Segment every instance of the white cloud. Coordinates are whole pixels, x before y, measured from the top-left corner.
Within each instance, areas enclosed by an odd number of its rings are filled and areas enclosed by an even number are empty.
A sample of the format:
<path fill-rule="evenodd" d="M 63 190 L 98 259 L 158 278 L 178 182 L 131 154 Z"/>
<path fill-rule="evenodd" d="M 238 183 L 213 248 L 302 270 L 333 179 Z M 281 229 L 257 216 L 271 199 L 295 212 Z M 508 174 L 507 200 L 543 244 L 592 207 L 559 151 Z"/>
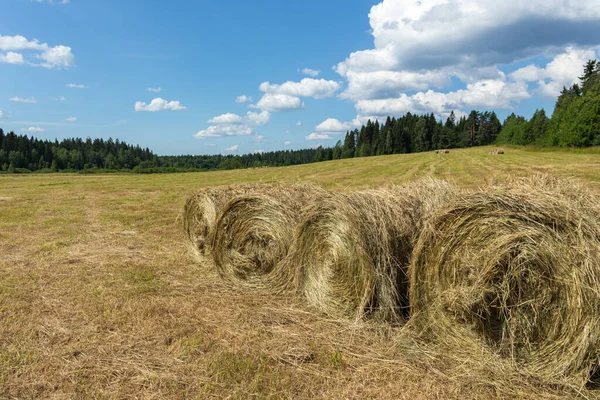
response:
<path fill-rule="evenodd" d="M 260 143 L 261 142 L 264 140 L 264 136 L 260 135 L 258 135 L 254 137 L 253 141 Z"/>
<path fill-rule="evenodd" d="M 88 88 L 87 86 L 82 84 L 78 84 L 68 83 L 66 86 L 69 88 L 81 89 L 85 89 Z"/>
<path fill-rule="evenodd" d="M 298 97 L 282 94 L 273 94 L 267 93 L 258 101 L 256 105 L 249 106 L 253 108 L 258 108 L 262 110 L 273 112 L 289 111 L 304 108 L 304 103 Z"/>
<path fill-rule="evenodd" d="M 264 150 L 260 149 L 258 149 L 253 151 L 255 152 L 253 153 L 260 154 L 264 153 Z"/>
<path fill-rule="evenodd" d="M 30 128 L 25 128 L 21 130 L 27 132 L 32 133 L 42 133 L 46 130 L 44 128 L 38 127 L 28 127 Z"/>
<path fill-rule="evenodd" d="M 249 135 L 253 134 L 253 129 L 245 125 L 235 124 L 223 124 L 221 125 L 212 125 L 207 128 L 196 133 L 193 137 L 200 139 L 204 139 L 210 137 L 233 136 L 240 136 Z"/>
<path fill-rule="evenodd" d="M 216 124 L 239 124 L 243 122 L 243 118 L 239 115 L 230 113 L 226 113 L 218 116 L 216 116 L 207 121 L 209 122 L 207 123 Z"/>
<path fill-rule="evenodd" d="M 58 97 L 49 97 L 49 100 L 54 101 L 65 101 L 67 100 L 66 97 L 62 96 Z"/>
<path fill-rule="evenodd" d="M 148 104 L 144 102 L 139 101 L 135 103 L 135 111 L 140 112 L 148 112 L 171 111 L 183 111 L 188 109 L 178 101 L 168 101 L 161 98 L 155 98 Z"/>
<path fill-rule="evenodd" d="M 252 98 L 248 96 L 244 95 L 243 95 L 236 97 L 236 103 L 242 103 L 251 102 L 252 100 Z"/>
<path fill-rule="evenodd" d="M 321 71 L 308 68 L 305 68 L 301 70 L 303 74 L 308 76 L 315 77 L 319 75 Z"/>
<path fill-rule="evenodd" d="M 1 56 L 4 61 L 10 60 L 14 63 L 21 64 L 25 64 L 25 59 L 21 53 L 16 53 L 13 51 L 27 51 L 34 52 L 33 59 L 37 59 L 43 62 L 37 63 L 31 61 L 27 63 L 34 66 L 40 66 L 51 69 L 55 68 L 58 69 L 71 67 L 75 65 L 75 58 L 70 47 L 62 45 L 50 46 L 46 43 L 41 43 L 36 39 L 30 41 L 26 38 L 20 35 L 14 36 L 4 36 L 0 35 L 0 50 L 9 52 Z"/>
<path fill-rule="evenodd" d="M 75 117 L 69 117 L 65 119 L 65 121 L 70 122 L 76 122 L 77 120 L 77 118 Z"/>
<path fill-rule="evenodd" d="M 347 87 L 339 96 L 354 101 L 360 116 L 371 115 L 359 113 L 391 111 L 444 112 L 451 107 L 489 107 L 508 108 L 531 96 L 526 82 L 537 82 L 537 93 L 554 97 L 562 86 L 572 84 L 587 58 L 597 58 L 589 52 L 590 48 L 600 48 L 600 0 L 579 1 L 563 0 L 506 0 L 501 2 L 490 0 L 422 0 L 418 1 L 394 0 L 381 0 L 369 13 L 373 47 L 353 52 L 343 61 L 334 66 L 334 70 L 347 80 Z M 562 57 L 558 56 L 543 69 L 532 64 L 507 76 L 498 69 L 529 58 L 554 57 L 566 48 L 568 52 Z M 451 85 L 453 91 L 444 94 Z"/>
<path fill-rule="evenodd" d="M 329 118 L 315 127 L 315 132 L 339 133 L 344 133 L 351 129 L 350 124 L 346 123 L 347 122 L 342 122 L 334 118 Z"/>
<path fill-rule="evenodd" d="M 0 63 L 13 64 L 24 64 L 25 61 L 22 54 L 13 52 L 8 52 L 5 54 L 0 54 Z"/>
<path fill-rule="evenodd" d="M 318 99 L 332 96 L 339 90 L 341 86 L 338 82 L 321 79 L 304 78 L 299 82 L 288 81 L 282 84 L 272 84 L 268 82 L 263 82 L 259 87 L 260 90 L 268 94 L 275 94 L 292 96 L 297 97 L 313 97 Z"/>
<path fill-rule="evenodd" d="M 410 95 L 403 94 L 397 98 L 369 100 L 358 100 L 355 105 L 359 115 L 373 115 L 377 116 L 400 115 L 407 112 L 418 113 L 426 113 L 433 112 L 440 116 L 445 116 L 453 110 L 464 108 L 494 108 L 509 109 L 515 103 L 530 97 L 527 84 L 522 82 L 509 82 L 498 80 L 487 80 L 467 85 L 467 88 L 448 93 L 436 92 L 431 90 Z"/>
<path fill-rule="evenodd" d="M 543 68 L 537 66 L 533 64 L 527 66 L 519 69 L 510 74 L 510 77 L 518 81 L 527 82 L 537 82 L 539 86 L 539 90 L 542 95 L 552 98 L 557 97 L 564 86 L 569 87 L 579 82 L 579 76 L 581 75 L 583 66 L 588 60 L 597 58 L 596 50 L 590 49 L 579 49 L 571 46 L 566 49 L 565 52 L 558 55 Z"/>
<path fill-rule="evenodd" d="M 200 131 L 193 136 L 199 139 L 203 139 L 209 137 L 234 136 L 250 135 L 254 133 L 251 125 L 257 126 L 267 124 L 270 120 L 270 113 L 267 111 L 263 111 L 259 113 L 249 111 L 245 117 L 231 113 L 224 114 L 211 118 L 208 122 L 213 125 L 210 126 L 206 129 Z M 256 136 L 256 138 L 262 140 L 263 136 Z"/>
<path fill-rule="evenodd" d="M 314 132 L 304 138 L 307 140 L 326 140 L 331 139 L 330 135 L 320 133 L 316 133 Z"/>
<path fill-rule="evenodd" d="M 286 146 L 290 145 L 293 143 L 291 141 L 287 141 L 283 144 Z"/>
<path fill-rule="evenodd" d="M 27 103 L 34 104 L 39 102 L 33 97 L 29 98 L 13 97 L 9 99 L 9 100 L 13 102 L 23 103 Z"/>
<path fill-rule="evenodd" d="M 300 121 L 299 120 L 296 124 L 296 126 L 300 127 L 301 125 L 302 127 L 302 122 Z"/>
<path fill-rule="evenodd" d="M 162 92 L 162 88 L 160 87 L 156 87 L 158 88 L 147 88 L 147 91 L 151 92 L 158 93 Z"/>
<path fill-rule="evenodd" d="M 246 115 L 246 119 L 251 123 L 255 125 L 264 125 L 270 122 L 270 118 L 271 116 L 269 112 L 265 110 L 259 113 L 249 111 Z"/>
<path fill-rule="evenodd" d="M 238 145 L 234 145 L 230 147 L 225 149 L 225 151 L 232 152 L 236 152 L 238 150 L 239 146 Z"/>

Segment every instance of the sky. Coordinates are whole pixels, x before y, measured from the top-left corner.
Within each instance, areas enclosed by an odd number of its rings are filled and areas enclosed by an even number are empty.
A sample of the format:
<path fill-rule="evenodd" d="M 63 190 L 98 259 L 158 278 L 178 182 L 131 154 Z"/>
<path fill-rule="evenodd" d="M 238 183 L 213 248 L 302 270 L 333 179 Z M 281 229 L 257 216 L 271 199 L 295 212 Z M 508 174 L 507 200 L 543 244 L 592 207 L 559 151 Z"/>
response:
<path fill-rule="evenodd" d="M 419 0 L 307 0 L 300 2 L 273 0 L 174 0 L 167 2 L 160 0 L 0 0 L 0 128 L 49 140 L 73 137 L 112 138 L 147 147 L 160 155 L 195 154 L 237 154 L 334 145 L 346 132 L 372 120 L 411 113 L 432 113 L 444 120 L 452 111 L 461 116 L 473 109 L 496 111 L 502 120 L 512 112 L 529 117 L 540 107 L 551 113 L 561 88 L 576 83 L 586 60 L 600 57 L 600 0 Z"/>

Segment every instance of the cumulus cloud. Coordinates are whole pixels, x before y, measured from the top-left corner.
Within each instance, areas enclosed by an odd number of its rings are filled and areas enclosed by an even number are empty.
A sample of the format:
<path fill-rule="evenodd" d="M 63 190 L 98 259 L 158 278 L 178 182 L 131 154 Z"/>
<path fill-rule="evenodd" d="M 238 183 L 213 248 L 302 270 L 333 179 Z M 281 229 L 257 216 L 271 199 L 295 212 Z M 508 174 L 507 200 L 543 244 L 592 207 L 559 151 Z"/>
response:
<path fill-rule="evenodd" d="M 134 107 L 136 112 L 148 112 L 171 111 L 184 111 L 188 108 L 184 106 L 178 101 L 168 101 L 161 98 L 155 98 L 149 104 L 140 101 L 136 102 Z"/>
<path fill-rule="evenodd" d="M 213 117 L 207 122 L 211 124 L 207 129 L 200 131 L 193 136 L 199 139 L 203 139 L 209 137 L 234 136 L 250 135 L 254 133 L 252 126 L 266 125 L 270 120 L 270 113 L 266 111 L 259 112 L 261 113 L 249 111 L 244 118 L 238 114 L 228 113 Z M 262 135 L 257 137 L 262 139 Z"/>
<path fill-rule="evenodd" d="M 9 99 L 10 101 L 20 103 L 25 103 L 34 104 L 38 103 L 37 99 L 36 99 L 33 97 L 29 98 L 13 97 Z"/>
<path fill-rule="evenodd" d="M 403 94 L 397 98 L 366 100 L 358 100 L 355 105 L 359 115 L 372 115 L 376 116 L 399 115 L 409 112 L 416 113 L 426 113 L 433 112 L 440 116 L 447 116 L 451 111 L 463 108 L 497 108 L 506 109 L 511 108 L 513 104 L 530 97 L 527 84 L 522 82 L 508 82 L 500 80 L 487 80 L 467 85 L 468 88 L 446 93 L 431 91 L 419 92 L 413 95 Z"/>
<path fill-rule="evenodd" d="M 66 86 L 69 88 L 80 89 L 84 89 L 89 88 L 85 85 L 81 84 L 68 83 Z"/>
<path fill-rule="evenodd" d="M 244 95 L 243 95 L 236 97 L 236 103 L 244 103 L 251 102 L 252 100 L 252 98 L 248 96 Z"/>
<path fill-rule="evenodd" d="M 193 136 L 198 139 L 203 139 L 211 137 L 232 136 L 242 136 L 249 135 L 253 134 L 253 129 L 245 125 L 235 124 L 222 124 L 220 125 L 211 125 L 206 129 L 198 132 Z"/>
<path fill-rule="evenodd" d="M 573 42 L 582 43 L 594 42 L 600 31 L 600 0 L 581 2 L 557 0 L 533 0 L 526 2 L 518 0 L 508 0 L 500 2 L 492 0 L 477 1 L 467 0 L 426 0 L 411 2 L 400 0 L 384 0 L 371 8 L 369 16 L 374 42 L 374 49 L 354 52 L 336 68 L 343 74 L 349 70 L 368 71 L 387 69 L 392 70 L 417 70 L 421 68 L 434 69 L 445 66 L 467 64 L 482 66 L 500 63 L 511 63 L 517 60 L 535 55 L 552 46 L 565 46 Z"/>
<path fill-rule="evenodd" d="M 351 129 L 350 124 L 346 123 L 347 122 L 342 122 L 334 118 L 329 118 L 315 127 L 315 132 L 339 133 L 344 133 Z"/>
<path fill-rule="evenodd" d="M 44 128 L 38 127 L 31 127 L 27 128 L 24 128 L 21 130 L 30 133 L 42 133 L 46 130 Z"/>
<path fill-rule="evenodd" d="M 308 68 L 304 68 L 301 72 L 305 75 L 313 77 L 315 77 L 319 75 L 321 71 Z"/>
<path fill-rule="evenodd" d="M 426 112 L 446 111 L 450 107 L 489 107 L 508 108 L 531 96 L 526 82 L 537 82 L 541 94 L 555 96 L 563 85 L 571 84 L 587 58 L 596 58 L 587 49 L 600 46 L 600 0 L 582 2 L 557 0 L 505 1 L 484 0 L 475 2 L 471 0 L 423 0 L 411 2 L 404 0 L 383 0 L 371 8 L 369 18 L 374 47 L 353 52 L 343 61 L 334 66 L 334 70 L 347 80 L 347 86 L 339 97 L 352 100 L 359 112 L 382 112 L 386 110 Z M 567 52 L 542 69 L 533 64 L 506 76 L 498 67 L 539 56 L 554 57 L 566 48 Z M 454 92 L 444 93 L 449 86 Z M 461 81 L 464 88 L 456 90 Z"/>
<path fill-rule="evenodd" d="M 238 150 L 239 146 L 238 145 L 234 145 L 230 147 L 225 149 L 225 151 L 232 152 L 236 152 Z"/>
<path fill-rule="evenodd" d="M 258 149 L 253 151 L 255 152 L 253 153 L 260 154 L 264 153 L 264 150 L 260 149 Z"/>
<path fill-rule="evenodd" d="M 67 122 L 71 122 L 72 123 L 77 121 L 77 118 L 75 117 L 69 117 L 65 119 Z"/>
<path fill-rule="evenodd" d="M 252 124 L 257 125 L 263 125 L 267 124 L 270 120 L 271 115 L 268 111 L 264 110 L 266 111 L 261 111 L 260 113 L 252 112 L 251 111 L 246 114 L 246 117 L 248 121 Z"/>
<path fill-rule="evenodd" d="M 305 139 L 310 141 L 313 140 L 328 140 L 332 138 L 330 136 L 326 134 L 313 132 L 309 135 L 305 137 Z"/>
<path fill-rule="evenodd" d="M 216 116 L 207 121 L 209 122 L 207 123 L 216 124 L 239 124 L 243 122 L 243 118 L 239 115 L 230 113 L 226 113 L 218 116 Z"/>
<path fill-rule="evenodd" d="M 290 145 L 293 143 L 291 141 L 287 141 L 283 144 L 286 146 Z"/>
<path fill-rule="evenodd" d="M 32 60 L 41 60 L 41 62 L 28 61 L 28 64 L 53 69 L 67 68 L 75 65 L 75 58 L 70 47 L 63 45 L 51 46 L 46 43 L 41 43 L 36 39 L 30 41 L 22 35 L 10 36 L 4 36 L 0 35 L 0 51 L 8 52 L 0 55 L 1 62 L 9 62 L 15 64 L 22 64 L 26 63 L 25 59 L 22 53 L 16 53 L 16 51 L 22 52 L 26 51 L 32 53 Z"/>
<path fill-rule="evenodd" d="M 251 105 L 250 107 L 272 112 L 290 111 L 300 109 L 305 107 L 301 99 L 297 97 L 284 94 L 274 94 L 266 93 L 255 105 Z"/>
<path fill-rule="evenodd" d="M 517 81 L 530 82 L 537 82 L 539 86 L 539 92 L 543 95 L 552 98 L 557 97 L 564 86 L 568 87 L 579 81 L 578 77 L 581 75 L 582 67 L 588 60 L 597 58 L 597 52 L 593 49 L 583 49 L 570 46 L 565 52 L 556 56 L 543 68 L 531 64 L 517 70 L 510 74 L 510 77 Z"/>
<path fill-rule="evenodd" d="M 299 82 L 288 81 L 282 84 L 272 84 L 269 82 L 263 82 L 259 87 L 260 90 L 268 94 L 277 94 L 298 97 L 307 97 L 322 98 L 334 96 L 341 86 L 338 82 L 329 80 L 321 79 L 304 78 Z"/>
<path fill-rule="evenodd" d="M 162 88 L 160 87 L 156 87 L 158 88 L 147 88 L 147 91 L 151 92 L 158 93 L 162 92 Z"/>
<path fill-rule="evenodd" d="M 11 64 L 23 64 L 26 62 L 25 61 L 22 54 L 13 52 L 8 52 L 5 54 L 0 54 L 0 63 Z"/>

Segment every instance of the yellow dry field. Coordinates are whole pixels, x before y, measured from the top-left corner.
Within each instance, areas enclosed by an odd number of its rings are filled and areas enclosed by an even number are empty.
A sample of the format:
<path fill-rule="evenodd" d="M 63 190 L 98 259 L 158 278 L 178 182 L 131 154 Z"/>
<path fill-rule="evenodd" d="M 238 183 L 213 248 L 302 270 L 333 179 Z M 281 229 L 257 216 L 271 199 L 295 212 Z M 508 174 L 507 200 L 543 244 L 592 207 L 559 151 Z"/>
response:
<path fill-rule="evenodd" d="M 221 283 L 209 265 L 197 265 L 188 253 L 178 220 L 185 198 L 194 190 L 205 186 L 247 182 L 281 183 L 310 182 L 337 191 L 407 182 L 427 175 L 445 179 L 464 187 L 475 187 L 502 176 L 544 172 L 585 181 L 596 191 L 600 190 L 600 155 L 593 152 L 537 152 L 510 148 L 505 155 L 489 155 L 489 147 L 437 155 L 433 153 L 346 160 L 293 167 L 162 175 L 0 175 L 0 399 L 50 398 L 54 399 L 123 398 L 242 398 L 272 399 L 321 398 L 327 399 L 520 398 L 600 397 L 596 391 L 542 383 L 510 371 L 496 371 L 483 365 L 461 366 L 436 350 L 413 341 L 401 327 L 331 320 L 315 313 L 298 299 L 268 296 L 236 291 Z"/>

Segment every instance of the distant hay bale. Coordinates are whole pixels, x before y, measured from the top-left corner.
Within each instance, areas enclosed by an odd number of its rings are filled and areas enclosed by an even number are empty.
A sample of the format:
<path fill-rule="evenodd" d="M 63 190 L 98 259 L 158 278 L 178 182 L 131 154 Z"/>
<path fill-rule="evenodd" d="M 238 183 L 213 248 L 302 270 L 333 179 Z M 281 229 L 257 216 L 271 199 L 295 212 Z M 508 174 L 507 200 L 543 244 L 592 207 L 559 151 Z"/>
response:
<path fill-rule="evenodd" d="M 246 184 L 248 185 L 234 185 L 211 187 L 202 189 L 197 191 L 188 197 L 184 206 L 183 216 L 182 220 L 183 224 L 182 228 L 186 236 L 189 247 L 192 253 L 198 261 L 204 261 L 206 256 L 210 253 L 210 245 L 212 241 L 217 217 L 222 207 L 230 200 L 234 197 L 255 191 L 259 185 Z"/>
<path fill-rule="evenodd" d="M 443 343 L 459 351 L 481 341 L 492 351 L 535 373 L 546 377 L 574 379 L 579 385 L 586 380 L 600 353 L 600 230 L 596 217 L 566 194 L 568 185 L 559 190 L 550 188 L 560 181 L 547 180 L 535 183 L 522 178 L 519 185 L 495 186 L 483 191 L 459 197 L 434 217 L 423 231 L 415 248 L 410 271 L 411 284 L 410 291 L 411 323 L 424 337 Z"/>
<path fill-rule="evenodd" d="M 295 291 L 297 274 L 294 268 L 294 264 L 289 262 L 288 255 L 294 239 L 294 233 L 304 207 L 311 201 L 324 195 L 325 191 L 315 186 L 304 184 L 285 186 L 270 186 L 261 191 L 236 197 L 224 206 L 214 228 L 213 255 L 217 270 L 222 278 L 236 284 L 249 288 L 274 292 Z"/>
<path fill-rule="evenodd" d="M 489 151 L 489 154 L 492 155 L 500 155 L 504 154 L 504 150 L 502 149 L 493 149 Z"/>
<path fill-rule="evenodd" d="M 444 150 L 445 155 L 446 154 L 449 154 L 450 152 L 450 150 Z"/>
<path fill-rule="evenodd" d="M 357 319 L 368 317 L 394 322 L 402 322 L 408 311 L 408 290 L 407 269 L 413 246 L 427 213 L 445 201 L 454 191 L 454 187 L 445 182 L 431 179 L 404 187 L 395 187 L 342 194 L 332 194 L 313 204 L 307 209 L 296 233 L 296 240 L 293 258 L 299 269 L 301 290 L 310 304 L 331 316 Z"/>

